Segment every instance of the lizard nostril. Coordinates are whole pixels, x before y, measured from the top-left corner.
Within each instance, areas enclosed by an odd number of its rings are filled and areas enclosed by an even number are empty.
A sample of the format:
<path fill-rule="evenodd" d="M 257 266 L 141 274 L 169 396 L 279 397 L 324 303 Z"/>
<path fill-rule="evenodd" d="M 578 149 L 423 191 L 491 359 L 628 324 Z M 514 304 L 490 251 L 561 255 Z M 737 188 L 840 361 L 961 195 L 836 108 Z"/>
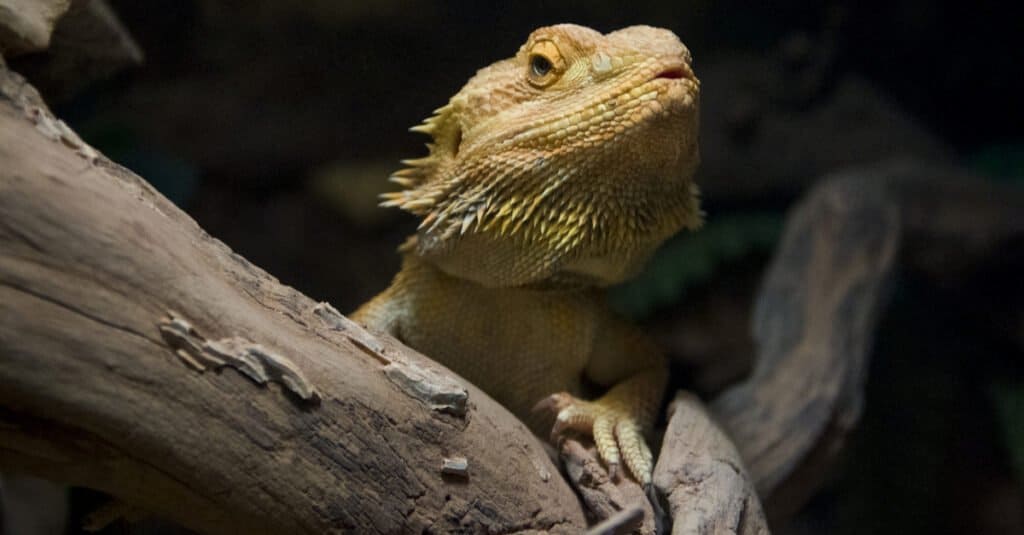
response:
<path fill-rule="evenodd" d="M 680 79 L 687 78 L 686 72 L 683 68 L 679 67 L 672 67 L 664 70 L 658 73 L 655 77 L 655 79 Z"/>

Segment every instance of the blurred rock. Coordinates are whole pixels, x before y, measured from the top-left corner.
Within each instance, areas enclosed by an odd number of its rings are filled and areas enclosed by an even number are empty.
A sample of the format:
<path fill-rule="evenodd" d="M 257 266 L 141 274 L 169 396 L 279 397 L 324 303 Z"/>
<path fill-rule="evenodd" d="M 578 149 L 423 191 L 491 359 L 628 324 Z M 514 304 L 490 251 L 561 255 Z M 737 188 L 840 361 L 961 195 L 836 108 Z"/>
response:
<path fill-rule="evenodd" d="M 65 533 L 69 506 L 68 488 L 64 485 L 28 476 L 5 474 L 0 480 L 0 533 L 12 535 L 60 535 Z"/>
<path fill-rule="evenodd" d="M 28 52 L 43 50 L 49 45 L 54 26 L 58 18 L 66 12 L 71 0 L 0 0 L 0 54 L 11 57 Z"/>
<path fill-rule="evenodd" d="M 795 195 L 819 177 L 838 168 L 904 156 L 913 156 L 929 161 L 949 162 L 955 157 L 953 150 L 898 107 L 880 90 L 867 80 L 854 73 L 846 73 L 833 80 L 828 79 L 828 61 L 805 35 L 783 42 L 781 56 L 761 57 L 745 54 L 725 55 L 702 64 L 698 70 L 702 83 L 702 161 L 698 181 L 707 198 L 717 201 L 753 198 L 773 194 Z"/>
<path fill-rule="evenodd" d="M 99 80 L 104 79 L 125 68 L 140 64 L 143 59 L 143 53 L 106 2 L 102 0 L 75 0 L 68 11 L 57 23 L 48 49 L 43 52 L 22 56 L 11 62 L 12 69 L 26 76 L 49 102 L 59 102 L 67 99 Z"/>

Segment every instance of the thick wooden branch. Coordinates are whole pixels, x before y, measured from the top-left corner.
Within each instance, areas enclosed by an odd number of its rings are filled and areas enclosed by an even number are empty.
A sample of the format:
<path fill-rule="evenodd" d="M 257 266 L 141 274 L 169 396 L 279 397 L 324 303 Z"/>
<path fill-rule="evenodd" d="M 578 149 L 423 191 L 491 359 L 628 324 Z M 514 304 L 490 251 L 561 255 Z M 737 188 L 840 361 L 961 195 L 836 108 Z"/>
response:
<path fill-rule="evenodd" d="M 205 533 L 291 533 L 437 531 L 581 531 L 585 526 L 579 503 L 534 436 L 505 410 L 473 386 L 389 338 L 368 333 L 333 310 L 281 284 L 209 236 L 140 178 L 100 156 L 47 111 L 32 88 L 0 67 L 0 467 L 103 490 L 128 503 Z"/>
<path fill-rule="evenodd" d="M 673 533 L 679 535 L 696 533 L 750 535 L 764 535 L 768 533 L 767 523 L 757 494 L 735 446 L 711 419 L 700 401 L 692 395 L 680 392 L 669 407 L 669 423 L 658 462 L 654 474 L 655 485 L 666 498 L 674 520 Z"/>
<path fill-rule="evenodd" d="M 858 180 L 841 179 L 827 181 L 815 188 L 790 214 L 781 243 L 757 298 L 752 328 L 760 351 L 751 378 L 721 394 L 709 407 L 738 448 L 761 496 L 769 498 L 766 505 L 773 517 L 786 516 L 793 506 L 778 503 L 781 498 L 792 504 L 802 504 L 824 477 L 826 465 L 859 418 L 863 400 L 863 384 L 877 319 L 886 302 L 888 282 L 893 271 L 901 233 L 897 204 L 880 188 Z M 780 491 L 780 486 L 793 478 L 810 477 L 812 481 L 802 481 L 788 493 Z M 814 466 L 809 473 L 799 471 L 803 466 Z"/>
<path fill-rule="evenodd" d="M 948 277 L 977 264 L 1024 235 L 1024 191 L 997 185 L 948 166 L 902 160 L 851 169 L 825 178 L 790 212 L 783 237 L 758 294 L 752 328 L 759 350 L 752 375 L 711 402 L 711 412 L 737 446 L 771 519 L 782 519 L 795 512 L 820 485 L 832 460 L 859 419 L 864 401 L 863 389 L 877 321 L 887 302 L 887 290 L 898 261 L 937 276 Z"/>
<path fill-rule="evenodd" d="M 902 233 L 898 201 L 883 181 L 858 177 L 839 177 L 823 181 L 790 212 L 781 242 L 759 292 L 752 327 L 759 350 L 752 375 L 710 402 L 710 417 L 697 399 L 683 395 L 676 400 L 655 475 L 655 481 L 670 503 L 677 533 L 692 533 L 704 529 L 711 533 L 762 533 L 767 531 L 759 495 L 773 519 L 783 519 L 796 510 L 820 485 L 831 461 L 858 419 L 863 401 L 863 384 L 877 319 L 884 307 Z"/>

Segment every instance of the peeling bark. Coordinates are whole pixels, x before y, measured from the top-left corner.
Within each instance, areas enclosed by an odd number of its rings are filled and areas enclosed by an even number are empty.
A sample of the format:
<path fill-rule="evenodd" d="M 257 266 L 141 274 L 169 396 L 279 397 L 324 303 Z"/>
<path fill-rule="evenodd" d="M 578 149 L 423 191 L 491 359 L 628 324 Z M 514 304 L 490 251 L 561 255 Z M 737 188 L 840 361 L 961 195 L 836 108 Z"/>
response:
<path fill-rule="evenodd" d="M 528 531 L 581 532 L 585 526 L 579 502 L 533 435 L 501 406 L 451 372 L 384 336 L 377 336 L 280 283 L 212 238 L 141 179 L 98 154 L 49 113 L 33 89 L 13 73 L 0 71 L 0 467 L 106 491 L 124 502 L 205 533 L 293 533 L 433 531 Z M 445 474 L 445 459 L 464 457 L 467 476 Z"/>

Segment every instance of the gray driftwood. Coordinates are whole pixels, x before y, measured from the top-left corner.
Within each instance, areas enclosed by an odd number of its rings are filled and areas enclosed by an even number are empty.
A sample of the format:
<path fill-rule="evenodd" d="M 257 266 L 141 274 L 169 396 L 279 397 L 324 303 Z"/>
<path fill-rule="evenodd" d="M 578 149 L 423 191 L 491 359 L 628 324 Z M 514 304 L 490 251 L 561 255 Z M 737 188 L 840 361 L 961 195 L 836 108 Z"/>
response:
<path fill-rule="evenodd" d="M 387 338 L 369 333 L 334 311 L 281 284 L 213 238 L 137 176 L 99 155 L 52 115 L 20 77 L 0 68 L 0 470 L 25 472 L 106 491 L 125 502 L 205 533 L 290 533 L 434 531 L 580 531 L 585 528 L 580 504 L 534 436 L 497 403 L 443 368 Z M 443 474 L 445 458 L 466 457 L 466 477 Z"/>
<path fill-rule="evenodd" d="M 1024 191 L 991 183 L 947 165 L 928 164 L 911 160 L 895 160 L 874 165 L 857 167 L 823 178 L 788 215 L 784 235 L 758 294 L 751 327 L 759 350 L 751 376 L 709 403 L 712 414 L 735 443 L 771 519 L 782 519 L 795 512 L 820 485 L 829 465 L 858 420 L 863 406 L 863 387 L 877 322 L 887 301 L 889 284 L 898 263 L 938 277 L 950 277 L 988 260 L 1006 245 L 1024 237 Z"/>
<path fill-rule="evenodd" d="M 673 534 L 715 534 L 764 535 L 768 533 L 767 523 L 758 497 L 735 446 L 710 418 L 700 401 L 694 396 L 680 392 L 669 408 L 670 419 L 654 476 L 655 484 L 668 503 L 674 523 Z"/>
<path fill-rule="evenodd" d="M 712 413 L 736 444 L 756 487 L 773 517 L 785 516 L 795 504 L 802 504 L 826 473 L 825 468 L 860 415 L 863 399 L 863 383 L 877 319 L 887 299 L 885 290 L 894 267 L 900 236 L 900 221 L 897 205 L 884 189 L 865 180 L 839 179 L 820 183 L 789 215 L 781 242 L 757 297 L 752 328 L 759 349 L 755 367 L 749 379 L 723 393 L 709 405 Z M 781 486 L 787 480 L 794 483 L 786 489 Z"/>

